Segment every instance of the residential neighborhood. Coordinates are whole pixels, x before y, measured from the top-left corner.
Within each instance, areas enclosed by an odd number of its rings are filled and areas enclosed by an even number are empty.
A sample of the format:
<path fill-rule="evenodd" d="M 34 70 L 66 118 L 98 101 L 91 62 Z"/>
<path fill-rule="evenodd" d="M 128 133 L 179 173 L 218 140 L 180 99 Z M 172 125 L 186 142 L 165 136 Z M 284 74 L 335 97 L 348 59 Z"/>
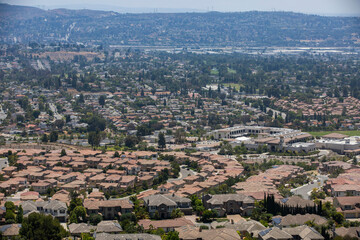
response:
<path fill-rule="evenodd" d="M 118 13 L 116 9 L 106 10 L 51 8 L 0 3 L 0 142 L 0 240 L 269 240 L 360 240 L 360 37 L 358 17 L 322 16 L 283 11 L 219 12 L 215 10 L 197 13 L 190 7 L 183 13 L 163 13 L 158 8 L 152 13 Z"/>

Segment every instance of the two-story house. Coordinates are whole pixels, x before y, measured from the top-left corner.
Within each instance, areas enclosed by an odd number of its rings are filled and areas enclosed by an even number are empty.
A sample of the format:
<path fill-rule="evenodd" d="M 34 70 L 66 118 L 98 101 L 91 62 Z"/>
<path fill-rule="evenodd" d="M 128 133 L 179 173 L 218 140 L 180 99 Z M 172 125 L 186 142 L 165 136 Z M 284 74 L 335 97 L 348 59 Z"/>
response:
<path fill-rule="evenodd" d="M 335 197 L 353 196 L 360 196 L 360 186 L 356 184 L 350 184 L 342 185 L 338 184 L 331 187 L 331 195 Z"/>
<path fill-rule="evenodd" d="M 84 201 L 84 207 L 86 208 L 88 216 L 89 215 L 96 214 L 100 214 L 104 217 L 103 218 L 107 220 L 111 220 L 115 219 L 122 214 L 131 213 L 133 209 L 133 204 L 128 200 L 106 200 L 106 201 L 95 199 L 88 199 Z"/>
<path fill-rule="evenodd" d="M 226 214 L 240 214 L 244 216 L 249 216 L 254 208 L 255 199 L 249 196 L 242 194 L 219 194 L 217 195 L 205 195 L 203 198 L 204 205 L 206 209 L 212 209 L 216 210 L 219 215 L 223 216 Z"/>
<path fill-rule="evenodd" d="M 150 215 L 150 217 L 154 217 L 157 215 L 162 219 L 166 218 L 170 218 L 171 216 L 172 211 L 178 208 L 186 214 L 191 214 L 192 210 L 191 209 L 191 203 L 190 199 L 186 198 L 179 197 L 175 195 L 166 195 L 158 194 L 156 195 L 152 195 L 144 198 L 144 203 L 148 210 Z"/>
<path fill-rule="evenodd" d="M 345 218 L 345 219 L 358 218 L 360 217 L 360 196 L 349 196 L 345 197 L 338 197 L 334 198 L 334 206 L 336 207 L 337 211 L 343 214 Z"/>
<path fill-rule="evenodd" d="M 59 200 L 52 200 L 48 201 L 36 201 L 38 202 L 30 201 L 26 201 L 22 203 L 21 204 L 23 209 L 24 215 L 25 215 L 32 212 L 38 212 L 51 215 L 55 218 L 56 218 L 61 222 L 66 222 L 67 216 L 67 208 L 66 203 L 58 201 Z"/>

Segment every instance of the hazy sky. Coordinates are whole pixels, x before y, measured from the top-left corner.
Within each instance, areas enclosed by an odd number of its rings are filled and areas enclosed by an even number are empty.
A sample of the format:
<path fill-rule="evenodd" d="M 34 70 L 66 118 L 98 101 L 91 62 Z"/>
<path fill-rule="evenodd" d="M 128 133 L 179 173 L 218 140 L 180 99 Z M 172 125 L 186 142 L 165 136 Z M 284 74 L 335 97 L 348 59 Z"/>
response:
<path fill-rule="evenodd" d="M 154 9 L 159 9 L 158 12 L 162 9 L 180 9 L 184 12 L 184 9 L 204 11 L 214 10 L 215 11 L 249 11 L 253 10 L 266 11 L 288 11 L 326 15 L 344 16 L 345 15 L 360 16 L 360 0 L 125 0 L 85 0 L 0 0 L 0 2 L 20 5 L 35 6 L 45 8 L 52 8 L 63 7 L 76 9 L 83 8 L 109 10 L 114 6 L 113 10 L 117 10 L 119 8 L 142 8 L 139 11 Z"/>

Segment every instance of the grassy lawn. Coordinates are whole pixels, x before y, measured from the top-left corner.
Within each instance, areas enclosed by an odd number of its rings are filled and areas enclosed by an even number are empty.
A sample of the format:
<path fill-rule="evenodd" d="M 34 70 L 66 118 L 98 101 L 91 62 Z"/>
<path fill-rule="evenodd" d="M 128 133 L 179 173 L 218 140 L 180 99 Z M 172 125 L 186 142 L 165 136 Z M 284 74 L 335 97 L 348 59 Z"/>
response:
<path fill-rule="evenodd" d="M 338 133 L 350 136 L 360 136 L 360 131 L 358 130 L 351 130 L 347 131 L 325 131 L 311 132 L 307 132 L 310 134 L 315 137 L 319 136 L 319 137 L 332 133 Z"/>
<path fill-rule="evenodd" d="M 219 72 L 216 68 L 212 68 L 214 69 L 211 69 L 210 74 L 213 75 L 218 75 L 219 73 Z"/>
<path fill-rule="evenodd" d="M 228 73 L 232 74 L 236 74 L 236 70 L 229 68 L 228 69 Z"/>
<path fill-rule="evenodd" d="M 244 86 L 242 84 L 234 83 L 224 83 L 223 85 L 226 87 L 232 86 L 230 87 L 234 88 L 234 86 L 236 90 L 239 91 L 241 86 Z"/>

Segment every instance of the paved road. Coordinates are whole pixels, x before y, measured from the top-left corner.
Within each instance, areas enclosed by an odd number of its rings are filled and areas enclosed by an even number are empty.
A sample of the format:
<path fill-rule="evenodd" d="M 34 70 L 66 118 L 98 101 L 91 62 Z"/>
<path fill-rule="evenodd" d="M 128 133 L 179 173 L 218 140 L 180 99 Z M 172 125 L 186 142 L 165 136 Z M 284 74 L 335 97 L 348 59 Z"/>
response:
<path fill-rule="evenodd" d="M 49 103 L 50 110 L 54 113 L 54 116 L 55 120 L 60 120 L 64 117 L 62 115 L 57 112 L 57 108 L 56 107 L 53 103 Z"/>
<path fill-rule="evenodd" d="M 328 176 L 326 175 L 318 175 L 317 178 L 317 182 L 313 181 L 313 183 L 307 184 L 302 186 L 295 189 L 292 189 L 291 192 L 295 195 L 300 195 L 305 199 L 309 199 L 309 195 L 311 191 L 315 188 L 317 188 L 321 187 L 328 178 Z"/>
<path fill-rule="evenodd" d="M 188 170 L 187 166 L 183 165 L 181 166 L 180 167 L 180 173 L 178 178 L 172 179 L 168 179 L 168 182 L 172 182 L 178 180 L 183 180 L 181 179 L 185 178 L 190 175 L 192 175 L 190 176 L 194 175 L 198 174 L 194 171 L 190 169 L 188 171 L 187 168 Z"/>
<path fill-rule="evenodd" d="M 6 119 L 7 115 L 3 110 L 2 106 L 0 104 L 0 123 L 1 121 Z"/>

